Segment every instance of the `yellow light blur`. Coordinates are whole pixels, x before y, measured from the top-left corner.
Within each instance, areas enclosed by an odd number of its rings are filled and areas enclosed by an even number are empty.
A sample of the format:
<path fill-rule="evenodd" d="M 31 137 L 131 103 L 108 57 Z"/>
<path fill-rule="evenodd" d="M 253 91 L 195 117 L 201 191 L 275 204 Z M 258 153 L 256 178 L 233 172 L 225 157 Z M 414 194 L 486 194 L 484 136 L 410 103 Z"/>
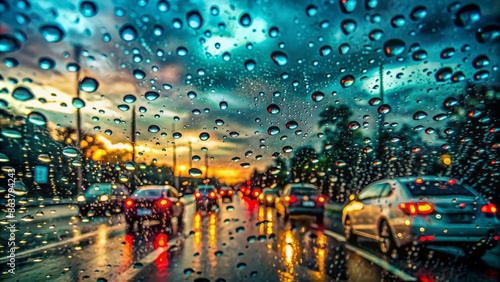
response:
<path fill-rule="evenodd" d="M 364 205 L 360 202 L 351 202 L 345 207 L 345 211 L 348 212 L 356 211 L 361 210 L 363 209 Z"/>

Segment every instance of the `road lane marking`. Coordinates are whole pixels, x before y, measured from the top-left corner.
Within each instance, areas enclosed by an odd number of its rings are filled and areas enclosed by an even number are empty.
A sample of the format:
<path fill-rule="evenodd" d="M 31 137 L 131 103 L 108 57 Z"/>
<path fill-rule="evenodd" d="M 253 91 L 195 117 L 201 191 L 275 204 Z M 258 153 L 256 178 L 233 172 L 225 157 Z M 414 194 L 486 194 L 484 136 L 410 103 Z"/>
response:
<path fill-rule="evenodd" d="M 47 249 L 53 248 L 85 239 L 91 237 L 96 236 L 102 232 L 103 231 L 95 230 L 97 231 L 90 232 L 62 241 L 46 245 L 32 249 L 17 253 L 16 254 L 16 258 L 23 257 L 24 257 L 33 253 L 39 252 L 44 250 Z M 106 229 L 107 233 L 110 233 L 117 230 L 122 229 L 123 229 L 123 226 L 119 225 L 115 225 L 117 226 L 110 227 Z M 7 257 L 2 257 L 1 259 L 0 257 L 0 262 L 8 261 L 10 259 Z"/>
<path fill-rule="evenodd" d="M 390 264 L 386 261 L 379 257 L 352 245 L 348 243 L 346 243 L 345 248 L 355 253 L 371 262 L 388 271 L 392 273 L 404 281 L 418 281 L 417 278 L 406 273 L 395 266 Z M 323 230 L 323 233 L 331 237 L 340 242 L 346 242 L 346 240 L 344 236 L 335 232 L 328 230 Z"/>
<path fill-rule="evenodd" d="M 146 267 L 152 263 L 163 253 L 169 250 L 170 247 L 175 244 L 179 237 L 174 237 L 176 238 L 170 239 L 167 243 L 167 247 L 160 247 L 148 254 L 148 255 L 137 262 L 132 263 L 130 267 L 127 270 L 120 274 L 115 278 L 110 281 L 122 282 L 123 281 L 134 281 L 135 276 L 136 276 Z M 142 264 L 142 267 L 136 268 L 133 266 L 138 263 Z"/>

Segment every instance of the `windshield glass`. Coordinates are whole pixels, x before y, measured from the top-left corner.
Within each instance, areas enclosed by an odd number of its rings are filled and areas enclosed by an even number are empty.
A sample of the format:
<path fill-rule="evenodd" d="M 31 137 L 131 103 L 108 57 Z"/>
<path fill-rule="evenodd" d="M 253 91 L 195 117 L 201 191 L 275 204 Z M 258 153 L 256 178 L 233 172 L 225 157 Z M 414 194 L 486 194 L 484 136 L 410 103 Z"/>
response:
<path fill-rule="evenodd" d="M 500 0 L 37 0 L 0 0 L 0 281 L 294 281 L 500 281 Z M 457 185 L 401 183 L 417 179 L 457 179 Z M 104 184 L 116 184 L 116 190 Z"/>
<path fill-rule="evenodd" d="M 405 184 L 411 194 L 414 196 L 448 196 L 452 195 L 467 196 L 476 197 L 472 192 L 462 185 L 458 184 L 448 184 L 447 182 L 433 181 L 425 181 L 425 183 L 419 185 L 414 182 L 409 182 Z"/>

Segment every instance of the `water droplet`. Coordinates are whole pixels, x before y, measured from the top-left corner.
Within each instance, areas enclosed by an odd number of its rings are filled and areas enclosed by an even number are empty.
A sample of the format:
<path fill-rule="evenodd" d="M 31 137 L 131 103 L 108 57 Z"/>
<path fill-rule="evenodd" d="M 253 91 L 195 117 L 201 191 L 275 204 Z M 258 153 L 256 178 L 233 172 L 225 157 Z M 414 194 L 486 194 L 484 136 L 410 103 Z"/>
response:
<path fill-rule="evenodd" d="M 494 40 L 500 37 L 500 26 L 496 25 L 489 25 L 487 26 L 478 28 L 476 32 L 476 40 L 480 43 L 486 43 Z"/>
<path fill-rule="evenodd" d="M 330 46 L 326 45 L 320 48 L 320 55 L 323 56 L 327 56 L 332 53 L 332 48 Z"/>
<path fill-rule="evenodd" d="M 22 87 L 17 87 L 12 93 L 12 97 L 17 100 L 22 101 L 27 101 L 35 98 L 35 97 L 31 91 L 31 90 L 27 88 L 20 86 Z"/>
<path fill-rule="evenodd" d="M 355 121 L 351 121 L 348 125 L 348 129 L 352 130 L 356 130 L 360 128 L 360 126 L 359 122 Z"/>
<path fill-rule="evenodd" d="M 339 2 L 341 6 L 341 10 L 345 13 L 352 13 L 356 8 L 357 4 L 357 0 L 341 0 Z"/>
<path fill-rule="evenodd" d="M 427 59 L 428 55 L 426 51 L 421 49 L 414 52 L 412 57 L 414 61 L 419 61 Z"/>
<path fill-rule="evenodd" d="M 256 237 L 254 236 L 248 236 L 247 238 L 247 242 L 252 243 L 256 242 Z"/>
<path fill-rule="evenodd" d="M 282 148 L 283 152 L 288 153 L 292 152 L 293 151 L 293 147 L 286 145 L 288 146 L 285 146 Z"/>
<path fill-rule="evenodd" d="M 66 69 L 70 72 L 75 72 L 79 71 L 80 67 L 77 63 L 69 63 L 66 65 Z"/>
<path fill-rule="evenodd" d="M 209 139 L 210 137 L 209 133 L 205 132 L 201 132 L 199 136 L 200 140 L 205 141 Z"/>
<path fill-rule="evenodd" d="M 406 21 L 404 16 L 402 15 L 395 15 L 391 20 L 391 25 L 395 28 L 401 27 L 405 25 Z"/>
<path fill-rule="evenodd" d="M 0 53 L 5 53 L 14 52 L 20 49 L 21 47 L 21 43 L 19 39 L 12 35 L 8 34 L 0 34 Z"/>
<path fill-rule="evenodd" d="M 490 61 L 488 57 L 485 55 L 479 55 L 473 60 L 473 64 L 474 68 L 479 69 L 487 66 L 490 65 Z"/>
<path fill-rule="evenodd" d="M 170 10 L 170 6 L 168 2 L 163 0 L 159 0 L 161 1 L 158 1 L 157 5 L 157 9 L 159 12 L 163 12 L 164 13 L 169 11 Z"/>
<path fill-rule="evenodd" d="M 252 24 L 252 20 L 251 16 L 247 13 L 243 13 L 240 17 L 239 19 L 239 23 L 244 27 L 247 27 L 251 25 Z"/>
<path fill-rule="evenodd" d="M 446 108 L 451 108 L 460 104 L 458 102 L 455 98 L 451 97 L 450 97 L 446 99 L 445 100 L 443 103 Z"/>
<path fill-rule="evenodd" d="M 268 132 L 269 135 L 276 135 L 280 133 L 280 129 L 276 126 L 272 126 L 270 127 L 269 127 L 267 132 Z"/>
<path fill-rule="evenodd" d="M 39 60 L 39 67 L 43 70 L 49 70 L 54 68 L 56 64 L 54 60 L 50 58 L 46 57 L 41 57 Z"/>
<path fill-rule="evenodd" d="M 462 7 L 455 13 L 454 18 L 454 24 L 460 27 L 470 28 L 470 26 L 477 22 L 481 20 L 482 15 L 481 14 L 480 7 L 475 4 L 470 4 Z"/>
<path fill-rule="evenodd" d="M 434 116 L 433 119 L 433 120 L 437 121 L 441 121 L 447 119 L 448 117 L 448 115 L 446 114 L 438 114 Z"/>
<path fill-rule="evenodd" d="M 244 168 L 249 168 L 250 166 L 250 164 L 248 163 L 241 163 L 240 166 Z"/>
<path fill-rule="evenodd" d="M 123 40 L 127 42 L 129 42 L 133 41 L 137 39 L 137 32 L 135 28 L 131 25 L 128 24 L 121 27 L 119 32 L 122 39 Z"/>
<path fill-rule="evenodd" d="M 455 52 L 455 48 L 451 47 L 447 47 L 449 48 L 446 48 L 442 51 L 440 55 L 441 59 L 448 59 L 452 57 L 453 55 L 454 57 Z"/>
<path fill-rule="evenodd" d="M 222 251 L 218 250 L 220 251 L 215 251 L 214 254 L 216 257 L 219 257 L 223 255 L 223 251 Z"/>
<path fill-rule="evenodd" d="M 187 269 L 183 269 L 185 270 L 183 271 L 185 275 L 190 275 L 194 273 L 195 271 L 191 268 L 185 268 Z"/>
<path fill-rule="evenodd" d="M 452 76 L 452 69 L 448 67 L 444 67 L 436 71 L 435 77 L 438 82 L 443 82 L 449 80 Z"/>
<path fill-rule="evenodd" d="M 199 29 L 202 25 L 203 24 L 203 20 L 201 16 L 198 11 L 192 11 L 187 14 L 187 20 L 188 26 L 195 30 Z"/>
<path fill-rule="evenodd" d="M 220 109 L 224 110 L 228 108 L 228 103 L 225 101 L 221 101 L 219 104 Z"/>
<path fill-rule="evenodd" d="M 242 270 L 246 267 L 246 263 L 242 262 L 237 264 L 237 268 L 238 270 Z"/>
<path fill-rule="evenodd" d="M 318 7 L 314 5 L 311 4 L 306 7 L 306 12 L 307 16 L 311 17 L 315 16 L 318 12 Z"/>
<path fill-rule="evenodd" d="M 426 113 L 422 111 L 418 111 L 414 113 L 413 118 L 415 120 L 421 120 L 427 117 L 427 113 Z"/>
<path fill-rule="evenodd" d="M 148 131 L 152 133 L 156 133 L 160 131 L 160 127 L 156 125 L 151 125 L 148 127 Z"/>
<path fill-rule="evenodd" d="M 486 70 L 483 70 L 476 72 L 473 77 L 475 81 L 479 81 L 486 80 L 489 78 L 490 74 L 490 72 Z"/>
<path fill-rule="evenodd" d="M 99 84 L 97 80 L 93 78 L 87 77 L 84 78 L 84 79 L 80 81 L 79 85 L 79 89 L 85 92 L 90 93 L 95 92 L 99 86 Z"/>
<path fill-rule="evenodd" d="M 268 30 L 270 31 L 268 32 L 270 37 L 273 38 L 275 38 L 279 36 L 279 31 L 278 27 L 272 27 Z"/>
<path fill-rule="evenodd" d="M 79 153 L 78 149 L 77 149 L 73 147 L 67 147 L 62 150 L 63 155 L 69 158 L 73 158 L 77 157 Z"/>
<path fill-rule="evenodd" d="M 8 138 L 17 139 L 22 138 L 22 135 L 18 130 L 6 128 L 4 128 L 0 131 L 2 135 L 3 136 Z"/>
<path fill-rule="evenodd" d="M 354 20 L 350 19 L 345 19 L 347 20 L 342 21 L 341 26 L 343 32 L 347 35 L 351 34 L 356 31 L 357 25 L 357 24 Z"/>
<path fill-rule="evenodd" d="M 144 95 L 146 99 L 146 100 L 151 101 L 157 100 L 156 99 L 160 96 L 157 92 L 149 91 L 144 94 Z"/>
<path fill-rule="evenodd" d="M 134 263 L 133 267 L 134 269 L 143 268 L 144 265 L 142 263 L 138 262 Z"/>
<path fill-rule="evenodd" d="M 116 107 L 122 111 L 127 111 L 131 108 L 127 105 L 125 104 L 121 104 Z"/>
<path fill-rule="evenodd" d="M 344 43 L 339 46 L 339 52 L 342 56 L 343 55 L 348 53 L 350 49 L 350 45 L 348 43 Z"/>
<path fill-rule="evenodd" d="M 182 137 L 182 134 L 179 132 L 174 132 L 172 136 L 175 138 L 173 139 L 178 139 Z"/>
<path fill-rule="evenodd" d="M 341 81 L 340 81 L 343 88 L 347 88 L 353 85 L 355 80 L 355 79 L 353 75 L 347 75 L 343 77 L 342 76 Z"/>
<path fill-rule="evenodd" d="M 459 72 L 454 73 L 452 77 L 452 81 L 455 82 L 460 82 L 465 81 L 466 77 L 464 73 L 461 71 L 457 71 Z"/>
<path fill-rule="evenodd" d="M 325 97 L 325 94 L 323 92 L 317 91 L 313 93 L 311 97 L 314 102 L 318 102 L 322 101 Z"/>
<path fill-rule="evenodd" d="M 124 96 L 123 101 L 126 103 L 134 103 L 136 101 L 136 97 L 135 96 L 131 94 L 128 94 Z"/>
<path fill-rule="evenodd" d="M 378 111 L 381 114 L 386 114 L 390 112 L 391 111 L 391 107 L 387 104 L 382 104 L 384 105 L 379 106 Z"/>
<path fill-rule="evenodd" d="M 386 55 L 388 57 L 401 55 L 405 50 L 406 45 L 404 41 L 399 39 L 391 39 L 387 41 L 386 41 L 384 45 L 384 52 Z"/>
<path fill-rule="evenodd" d="M 267 109 L 268 113 L 273 114 L 278 114 L 280 112 L 280 108 L 279 106 L 275 104 L 272 104 L 267 107 Z"/>
<path fill-rule="evenodd" d="M 31 112 L 28 116 L 28 121 L 33 124 L 39 126 L 45 126 L 47 122 L 47 118 L 41 113 L 37 112 Z"/>
<path fill-rule="evenodd" d="M 234 210 L 234 206 L 230 205 L 229 204 L 226 208 L 227 211 L 233 211 Z"/>
<path fill-rule="evenodd" d="M 52 43 L 58 42 L 62 40 L 64 38 L 65 34 L 65 33 L 61 27 L 57 25 L 53 24 L 48 24 L 40 27 L 40 32 L 42 36 L 47 42 Z"/>
<path fill-rule="evenodd" d="M 188 52 L 187 48 L 183 47 L 178 47 L 176 51 L 176 54 L 179 56 L 185 56 L 189 53 Z"/>
<path fill-rule="evenodd" d="M 146 76 L 145 72 L 141 70 L 137 69 L 133 71 L 133 75 L 135 79 L 139 80 L 143 80 Z"/>
<path fill-rule="evenodd" d="M 297 128 L 298 127 L 298 123 L 295 121 L 290 121 L 286 123 L 286 126 L 287 128 L 292 130 Z"/>
<path fill-rule="evenodd" d="M 79 10 L 81 14 L 85 17 L 91 17 L 95 16 L 98 12 L 98 10 L 97 6 L 94 2 L 90 1 L 84 1 L 80 3 Z"/>
<path fill-rule="evenodd" d="M 256 64 L 254 60 L 246 60 L 244 64 L 246 69 L 249 71 L 253 71 L 256 67 Z"/>
<path fill-rule="evenodd" d="M 377 41 L 381 39 L 383 35 L 384 34 L 382 30 L 378 29 L 376 29 L 372 30 L 369 34 L 369 39 L 373 41 Z"/>
<path fill-rule="evenodd" d="M 279 66 L 283 66 L 287 64 L 288 62 L 288 58 L 286 54 L 280 51 L 276 51 L 271 54 L 271 56 L 272 60 Z"/>
<path fill-rule="evenodd" d="M 194 177 L 198 177 L 202 175 L 202 171 L 199 169 L 195 168 L 191 168 L 190 170 L 189 168 L 189 174 Z"/>
<path fill-rule="evenodd" d="M 410 15 L 411 19 L 415 21 L 424 19 L 427 15 L 428 14 L 427 10 L 425 6 L 416 6 L 412 11 Z"/>

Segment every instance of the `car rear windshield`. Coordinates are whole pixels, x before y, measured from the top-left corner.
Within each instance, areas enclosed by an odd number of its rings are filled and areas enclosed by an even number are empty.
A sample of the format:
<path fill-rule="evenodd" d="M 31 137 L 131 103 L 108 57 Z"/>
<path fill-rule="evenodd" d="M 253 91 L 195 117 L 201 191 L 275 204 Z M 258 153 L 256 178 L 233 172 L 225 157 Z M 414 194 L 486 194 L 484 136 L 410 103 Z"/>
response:
<path fill-rule="evenodd" d="M 133 196 L 139 198 L 157 198 L 161 196 L 162 192 L 163 189 L 141 189 L 134 192 Z"/>
<path fill-rule="evenodd" d="M 309 196 L 317 195 L 319 193 L 316 189 L 304 187 L 299 187 L 301 188 L 292 188 L 291 193 L 292 195 Z"/>
<path fill-rule="evenodd" d="M 268 190 L 264 191 L 264 195 L 277 195 L 278 193 L 278 189 L 274 189 L 276 190 Z"/>
<path fill-rule="evenodd" d="M 406 182 L 406 186 L 411 194 L 414 196 L 448 196 L 452 195 L 467 196 L 476 196 L 468 189 L 460 184 L 450 184 L 446 182 L 442 181 L 426 181 L 422 184 L 418 184 L 414 182 Z"/>
<path fill-rule="evenodd" d="M 96 195 L 109 194 L 111 189 L 111 185 L 109 184 L 101 184 L 103 185 L 97 184 L 95 184 L 88 187 L 85 193 L 86 196 L 92 196 Z"/>
<path fill-rule="evenodd" d="M 197 190 L 201 193 L 205 193 L 203 194 L 209 193 L 209 192 L 214 190 L 214 188 L 212 187 L 208 187 L 210 188 L 200 188 Z"/>

